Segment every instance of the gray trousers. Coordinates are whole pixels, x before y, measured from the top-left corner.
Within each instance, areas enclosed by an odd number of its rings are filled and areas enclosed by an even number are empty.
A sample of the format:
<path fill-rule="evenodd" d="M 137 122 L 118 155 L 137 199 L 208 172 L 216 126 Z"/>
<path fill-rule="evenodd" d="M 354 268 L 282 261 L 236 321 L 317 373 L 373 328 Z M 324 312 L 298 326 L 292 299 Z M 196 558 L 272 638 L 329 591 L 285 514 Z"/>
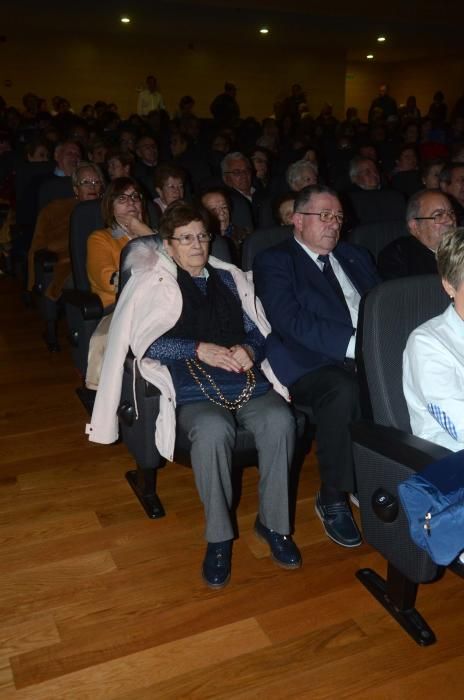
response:
<path fill-rule="evenodd" d="M 295 420 L 285 401 L 271 389 L 265 395 L 251 400 L 235 413 L 207 401 L 197 402 L 179 407 L 177 421 L 187 433 L 191 442 L 191 460 L 197 488 L 205 510 L 206 526 L 205 538 L 209 542 L 218 542 L 232 539 L 234 535 L 230 515 L 232 500 L 232 454 L 237 426 L 242 426 L 253 433 L 259 458 L 259 518 L 265 526 L 282 534 L 290 534 L 288 488 L 289 470 L 293 459 L 295 444 Z"/>

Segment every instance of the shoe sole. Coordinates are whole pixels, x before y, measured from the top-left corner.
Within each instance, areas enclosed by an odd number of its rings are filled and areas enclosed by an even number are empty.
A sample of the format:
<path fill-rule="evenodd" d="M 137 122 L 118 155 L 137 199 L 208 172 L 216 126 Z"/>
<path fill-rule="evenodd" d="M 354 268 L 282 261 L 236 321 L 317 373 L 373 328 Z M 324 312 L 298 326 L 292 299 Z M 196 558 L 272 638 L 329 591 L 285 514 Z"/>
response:
<path fill-rule="evenodd" d="M 360 507 L 359 497 L 354 494 L 355 493 L 350 493 L 349 496 L 349 498 L 352 504 L 359 509 Z"/>
<path fill-rule="evenodd" d="M 270 552 L 271 558 L 279 567 L 289 570 L 294 570 L 300 568 L 302 564 L 302 560 L 295 564 L 286 564 L 282 562 L 276 558 L 271 549 Z M 257 538 L 261 540 L 262 542 L 266 543 L 268 547 L 270 547 L 269 543 L 265 537 L 263 536 L 255 529 L 254 532 Z"/>
<path fill-rule="evenodd" d="M 340 546 L 347 548 L 355 548 L 361 546 L 362 542 L 363 542 L 361 538 L 359 542 L 353 544 L 348 544 L 337 539 L 333 536 L 327 531 L 324 519 L 322 515 L 319 511 L 316 504 L 315 506 L 315 512 L 322 524 L 327 537 Z"/>
<path fill-rule="evenodd" d="M 229 582 L 231 577 L 230 573 L 224 582 L 219 584 L 214 584 L 208 581 L 208 580 L 205 576 L 202 569 L 201 573 L 202 577 L 202 578 L 204 582 L 207 586 L 209 588 L 212 590 L 219 590 L 225 587 Z"/>

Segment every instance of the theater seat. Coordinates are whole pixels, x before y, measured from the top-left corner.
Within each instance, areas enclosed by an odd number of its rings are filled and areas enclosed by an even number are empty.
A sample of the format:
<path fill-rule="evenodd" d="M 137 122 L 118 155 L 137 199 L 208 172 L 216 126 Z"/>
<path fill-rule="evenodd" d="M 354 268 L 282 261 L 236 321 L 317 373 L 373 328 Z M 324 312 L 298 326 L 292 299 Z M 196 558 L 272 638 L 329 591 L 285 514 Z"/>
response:
<path fill-rule="evenodd" d="M 292 237 L 293 233 L 293 226 L 274 226 L 269 228 L 258 229 L 245 239 L 242 250 L 242 270 L 251 272 L 254 260 L 257 254 Z"/>
<path fill-rule="evenodd" d="M 393 190 L 359 190 L 346 193 L 350 203 L 357 221 L 360 224 L 364 224 L 377 222 L 404 221 L 406 212 L 406 205 L 404 196 L 398 192 Z"/>
<path fill-rule="evenodd" d="M 427 645 L 435 642 L 435 635 L 414 607 L 418 584 L 435 580 L 443 572 L 429 557 L 427 553 L 415 545 L 409 534 L 407 519 L 398 497 L 397 487 L 399 483 L 432 462 L 446 455 L 448 451 L 441 447 L 411 435 L 409 416 L 402 389 L 402 355 L 408 336 L 418 325 L 443 312 L 449 302 L 436 275 L 426 275 L 385 282 L 372 290 L 366 297 L 362 312 L 360 340 L 364 372 L 369 392 L 374 422 L 363 421 L 352 426 L 353 453 L 359 494 L 362 529 L 365 540 L 382 554 L 388 562 L 386 581 L 370 568 L 362 569 L 357 572 L 358 579 L 418 644 Z"/>
<path fill-rule="evenodd" d="M 409 235 L 409 231 L 404 221 L 389 221 L 387 222 L 379 222 L 357 225 L 350 233 L 348 239 L 350 243 L 364 247 L 368 249 L 377 263 L 379 253 L 391 242 L 402 236 Z"/>
<path fill-rule="evenodd" d="M 63 294 L 69 336 L 71 343 L 73 361 L 83 380 L 86 372 L 89 343 L 93 332 L 104 313 L 103 307 L 99 296 L 91 292 L 86 268 L 87 250 L 87 240 L 92 232 L 103 227 L 100 201 L 80 202 L 75 208 L 71 217 L 69 242 L 74 288 L 70 290 L 65 290 Z"/>

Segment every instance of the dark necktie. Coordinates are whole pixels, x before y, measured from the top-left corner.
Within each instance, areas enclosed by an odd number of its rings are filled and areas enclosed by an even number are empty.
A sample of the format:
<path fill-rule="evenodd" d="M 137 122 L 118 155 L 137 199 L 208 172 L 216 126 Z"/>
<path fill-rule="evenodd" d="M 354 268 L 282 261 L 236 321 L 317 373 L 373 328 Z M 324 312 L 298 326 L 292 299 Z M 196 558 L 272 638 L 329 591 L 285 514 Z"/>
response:
<path fill-rule="evenodd" d="M 347 304 L 346 299 L 339 281 L 338 280 L 331 265 L 329 255 L 319 255 L 318 260 L 323 263 L 323 269 L 322 271 L 326 279 L 331 286 L 333 290 L 344 306 L 349 314 L 349 309 Z"/>

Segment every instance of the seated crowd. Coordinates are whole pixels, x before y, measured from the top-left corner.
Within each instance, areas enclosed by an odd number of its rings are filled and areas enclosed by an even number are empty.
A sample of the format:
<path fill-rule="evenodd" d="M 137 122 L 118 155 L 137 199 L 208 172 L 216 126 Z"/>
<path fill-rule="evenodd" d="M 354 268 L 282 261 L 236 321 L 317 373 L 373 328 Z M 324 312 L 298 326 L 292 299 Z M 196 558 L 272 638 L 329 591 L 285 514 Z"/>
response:
<path fill-rule="evenodd" d="M 438 272 L 455 305 L 411 336 L 405 355 L 405 391 L 414 432 L 457 450 L 461 439 L 459 420 L 455 416 L 461 401 L 450 388 L 459 391 L 463 364 L 459 341 L 462 317 L 462 235 L 464 220 L 464 105 L 457 106 L 449 123 L 442 94 L 437 92 L 427 116 L 422 119 L 413 97 L 400 109 L 384 89 L 370 107 L 369 124 L 363 124 L 352 107 L 340 123 L 326 104 L 315 120 L 309 115 L 300 86 L 261 124 L 252 117 L 241 120 L 234 86 L 228 83 L 211 105 L 212 120 L 196 118 L 191 96 L 181 98 L 178 113 L 170 120 L 152 75 L 139 99 L 139 113 L 122 122 L 114 104 L 86 105 L 78 117 L 62 97 L 53 116 L 33 94 L 24 96 L 24 115 L 0 101 L 0 200 L 2 207 L 1 248 L 4 270 L 26 270 L 29 292 L 35 290 L 36 253 L 44 249 L 55 255 L 52 280 L 42 294 L 60 305 L 63 290 L 73 285 L 68 241 L 71 216 L 79 203 L 101 198 L 102 226 L 88 237 L 86 266 L 90 289 L 100 298 L 104 314 L 91 340 L 86 384 L 97 393 L 88 436 L 93 442 L 112 442 L 118 438 L 116 392 L 129 346 L 144 377 L 160 388 L 161 429 L 157 429 L 157 447 L 163 458 L 172 459 L 176 425 L 189 436 L 195 483 L 205 511 L 207 545 L 202 572 L 207 585 L 219 589 L 230 580 L 233 533 L 232 451 L 238 426 L 252 432 L 260 459 L 259 509 L 255 524 L 256 534 L 268 543 L 274 561 L 289 570 L 301 566 L 301 555 L 291 536 L 289 477 L 295 451 L 296 429 L 292 403 L 315 424 L 320 483 L 314 507 L 328 537 L 343 547 L 356 547 L 363 541 L 349 504 L 356 490 L 349 425 L 362 416 L 356 357 L 359 305 L 364 294 L 384 280 Z M 242 253 L 254 231 L 293 226 L 283 242 L 256 255 L 252 275 L 241 270 Z M 375 224 L 404 225 L 403 235 L 390 237 L 376 259 L 369 248 L 350 243 L 355 231 Z M 230 263 L 210 254 L 213 238 L 223 239 Z M 125 264 L 133 273 L 124 285 L 120 285 L 120 257 L 127 245 Z"/>

